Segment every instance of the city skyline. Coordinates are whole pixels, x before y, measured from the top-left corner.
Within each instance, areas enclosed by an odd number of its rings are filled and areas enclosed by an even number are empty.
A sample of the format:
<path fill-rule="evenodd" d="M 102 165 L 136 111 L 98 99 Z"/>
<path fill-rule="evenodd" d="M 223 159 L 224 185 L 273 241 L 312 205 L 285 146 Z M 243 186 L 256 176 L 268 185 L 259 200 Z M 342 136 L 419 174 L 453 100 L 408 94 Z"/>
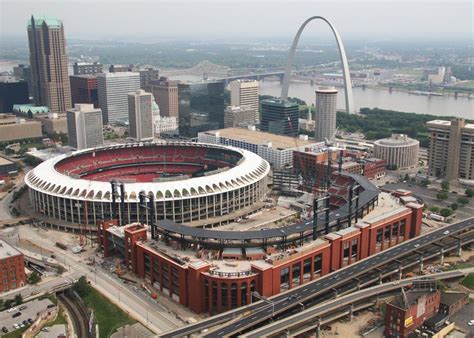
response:
<path fill-rule="evenodd" d="M 371 1 L 338 1 L 334 2 L 320 1 L 316 3 L 304 1 L 293 1 L 286 3 L 271 1 L 261 1 L 254 3 L 243 1 L 237 7 L 233 1 L 218 2 L 214 1 L 200 2 L 153 2 L 147 1 L 135 2 L 120 2 L 111 13 L 109 1 L 94 2 L 94 10 L 88 13 L 87 26 L 76 14 L 81 12 L 89 2 L 29 1 L 2 1 L 2 22 L 0 30 L 2 38 L 21 35 L 21 27 L 24 23 L 18 18 L 32 15 L 61 17 L 68 28 L 68 38 L 96 39 L 111 38 L 150 40 L 157 38 L 193 38 L 202 39 L 227 37 L 227 39 L 246 38 L 252 40 L 259 37 L 278 36 L 291 38 L 292 32 L 286 27 L 294 27 L 304 20 L 309 14 L 329 17 L 338 28 L 340 34 L 350 39 L 361 37 L 382 39 L 405 38 L 441 38 L 446 37 L 469 38 L 472 27 L 472 3 L 467 1 L 440 1 L 434 2 L 420 1 L 415 2 Z M 325 37 L 325 27 L 321 25 L 314 26 L 305 36 Z M 138 4 L 147 7 L 146 14 L 140 16 L 131 14 Z M 398 22 L 384 19 L 388 10 L 393 18 L 400 18 Z M 156 29 L 155 20 L 160 20 L 160 26 L 167 29 Z M 227 20 L 230 13 L 240 20 Z M 282 19 L 287 24 L 281 25 Z"/>

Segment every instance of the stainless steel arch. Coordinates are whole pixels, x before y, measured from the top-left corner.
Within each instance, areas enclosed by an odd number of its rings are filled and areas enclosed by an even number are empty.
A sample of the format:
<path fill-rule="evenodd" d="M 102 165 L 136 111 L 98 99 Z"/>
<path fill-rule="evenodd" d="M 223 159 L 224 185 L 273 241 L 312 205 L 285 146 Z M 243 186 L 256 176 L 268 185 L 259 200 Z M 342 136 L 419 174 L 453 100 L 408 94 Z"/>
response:
<path fill-rule="evenodd" d="M 318 19 L 323 21 L 328 24 L 332 31 L 336 40 L 342 65 L 344 82 L 346 110 L 347 113 L 353 113 L 353 99 L 351 79 L 345 50 L 341 39 L 337 31 L 330 21 L 323 17 L 319 16 L 313 16 L 306 20 L 300 27 L 293 41 L 289 54 L 286 70 L 285 72 L 281 94 L 281 99 L 285 100 L 288 97 L 288 93 L 292 68 L 297 45 L 300 37 L 307 24 L 312 21 Z"/>

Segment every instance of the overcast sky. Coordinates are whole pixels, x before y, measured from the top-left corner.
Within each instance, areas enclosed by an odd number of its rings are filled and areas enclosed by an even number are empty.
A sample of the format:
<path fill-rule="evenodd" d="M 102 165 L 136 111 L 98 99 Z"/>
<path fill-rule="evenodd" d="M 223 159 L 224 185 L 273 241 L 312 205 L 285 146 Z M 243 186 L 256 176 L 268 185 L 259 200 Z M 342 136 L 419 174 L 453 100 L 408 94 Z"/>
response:
<path fill-rule="evenodd" d="M 2 35 L 26 36 L 26 21 L 31 14 L 57 17 L 63 20 L 67 38 L 131 38 L 139 36 L 148 37 L 171 37 L 197 39 L 232 37 L 236 38 L 257 37 L 288 37 L 294 35 L 299 25 L 308 17 L 314 15 L 324 16 L 333 22 L 344 38 L 386 38 L 391 39 L 453 37 L 472 38 L 473 26 L 473 2 L 453 0 L 437 1 L 424 0 L 412 1 L 396 0 L 359 1 L 355 0 L 283 1 L 215 0 L 203 2 L 178 0 L 170 1 L 149 0 L 145 1 L 102 0 L 58 1 L 0 0 L 0 27 Z M 327 28 L 320 23 L 315 23 L 307 31 L 306 35 L 315 35 L 317 31 L 328 35 Z"/>

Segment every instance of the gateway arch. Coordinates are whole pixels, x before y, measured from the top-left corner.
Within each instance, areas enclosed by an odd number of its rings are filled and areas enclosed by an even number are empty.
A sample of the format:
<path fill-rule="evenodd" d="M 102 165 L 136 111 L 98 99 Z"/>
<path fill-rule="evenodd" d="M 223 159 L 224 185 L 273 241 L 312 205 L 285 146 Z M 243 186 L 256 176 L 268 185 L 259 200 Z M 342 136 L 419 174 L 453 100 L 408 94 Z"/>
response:
<path fill-rule="evenodd" d="M 322 20 L 331 28 L 337 43 L 340 57 L 342 65 L 345 93 L 346 113 L 354 113 L 352 87 L 349 69 L 345 50 L 341 39 L 338 32 L 329 20 L 321 16 L 313 16 L 306 20 L 300 27 L 294 39 L 291 47 L 285 72 L 281 94 L 281 99 L 286 100 L 288 96 L 289 85 L 290 83 L 291 72 L 293 65 L 294 57 L 300 36 L 308 23 L 314 20 Z"/>

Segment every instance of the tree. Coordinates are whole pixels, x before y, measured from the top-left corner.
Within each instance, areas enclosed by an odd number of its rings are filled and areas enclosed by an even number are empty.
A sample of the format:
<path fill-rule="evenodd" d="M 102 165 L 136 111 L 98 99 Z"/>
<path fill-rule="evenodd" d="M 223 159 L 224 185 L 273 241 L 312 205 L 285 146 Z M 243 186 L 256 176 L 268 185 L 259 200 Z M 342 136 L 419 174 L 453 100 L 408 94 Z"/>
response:
<path fill-rule="evenodd" d="M 444 208 L 440 211 L 440 215 L 444 217 L 448 217 L 452 215 L 453 213 L 454 212 L 450 209 L 448 208 Z"/>
<path fill-rule="evenodd" d="M 450 208 L 454 211 L 458 209 L 458 204 L 456 203 L 452 203 L 454 204 L 451 204 Z"/>
<path fill-rule="evenodd" d="M 22 296 L 21 294 L 17 294 L 14 299 L 15 304 L 18 305 L 22 304 L 23 300 Z"/>
<path fill-rule="evenodd" d="M 465 191 L 465 195 L 470 198 L 473 197 L 474 197 L 474 189 L 472 188 L 467 188 Z"/>
<path fill-rule="evenodd" d="M 460 205 L 464 206 L 469 203 L 469 199 L 465 197 L 461 196 L 457 198 L 457 203 L 462 204 Z"/>
<path fill-rule="evenodd" d="M 449 187 L 450 187 L 449 181 L 445 180 L 443 180 L 441 184 L 441 186 L 442 190 L 447 191 L 449 191 Z"/>
<path fill-rule="evenodd" d="M 40 275 L 35 271 L 31 273 L 28 278 L 28 282 L 31 284 L 37 284 L 41 279 Z"/>
<path fill-rule="evenodd" d="M 420 185 L 423 187 L 427 187 L 429 185 L 430 181 L 428 179 L 424 179 L 420 181 Z"/>
<path fill-rule="evenodd" d="M 73 287 L 76 292 L 82 297 L 85 297 L 90 292 L 90 288 L 89 284 L 88 284 L 85 276 L 81 276 L 77 282 L 75 283 Z"/>
<path fill-rule="evenodd" d="M 449 197 L 447 192 L 444 191 L 442 192 L 437 193 L 436 198 L 439 200 L 445 200 L 449 198 L 447 197 Z"/>
<path fill-rule="evenodd" d="M 435 213 L 438 213 L 440 209 L 438 206 L 432 206 L 428 209 L 431 211 Z"/>
<path fill-rule="evenodd" d="M 404 177 L 405 182 L 406 181 L 409 181 L 410 179 L 410 177 L 408 173 L 406 173 Z"/>

